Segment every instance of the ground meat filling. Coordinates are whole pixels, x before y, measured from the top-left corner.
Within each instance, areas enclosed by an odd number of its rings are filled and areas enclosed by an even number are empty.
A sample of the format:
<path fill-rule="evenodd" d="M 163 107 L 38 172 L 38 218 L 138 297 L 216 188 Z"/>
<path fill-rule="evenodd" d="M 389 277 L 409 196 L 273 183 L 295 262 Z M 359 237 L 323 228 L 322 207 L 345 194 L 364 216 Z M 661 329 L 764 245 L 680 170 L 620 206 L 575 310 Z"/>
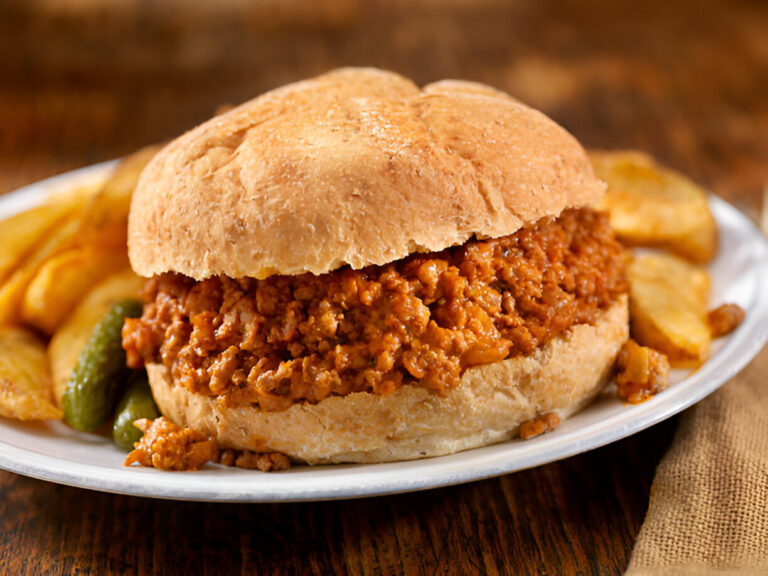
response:
<path fill-rule="evenodd" d="M 623 256 L 604 215 L 587 209 L 565 211 L 557 220 L 548 218 L 507 237 L 474 241 L 436 253 L 414 255 L 387 265 L 354 270 L 346 268 L 323 275 L 275 276 L 262 280 L 215 277 L 199 282 L 178 274 L 165 274 L 147 282 L 148 303 L 141 318 L 127 320 L 122 334 L 131 367 L 158 361 L 168 367 L 175 381 L 196 393 L 220 396 L 229 405 L 257 404 L 267 411 L 285 410 L 295 402 L 318 403 L 326 397 L 364 391 L 387 395 L 404 385 L 418 385 L 442 394 L 456 386 L 466 368 L 529 353 L 576 324 L 590 323 L 621 294 L 627 291 Z"/>

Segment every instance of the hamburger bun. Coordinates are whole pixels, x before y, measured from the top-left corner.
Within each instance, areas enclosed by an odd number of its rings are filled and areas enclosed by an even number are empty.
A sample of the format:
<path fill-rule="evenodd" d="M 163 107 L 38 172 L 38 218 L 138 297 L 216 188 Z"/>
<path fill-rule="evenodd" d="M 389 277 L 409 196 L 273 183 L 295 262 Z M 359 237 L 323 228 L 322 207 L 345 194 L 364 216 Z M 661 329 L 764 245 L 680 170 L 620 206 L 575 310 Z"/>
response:
<path fill-rule="evenodd" d="M 432 252 L 463 243 L 473 236 L 484 238 L 510 235 L 524 225 L 600 199 L 605 187 L 594 175 L 585 151 L 572 136 L 546 116 L 491 88 L 469 82 L 443 81 L 420 88 L 397 74 L 369 69 L 344 69 L 269 92 L 197 127 L 166 146 L 144 170 L 133 197 L 129 223 L 129 256 L 135 272 L 147 277 L 171 270 L 199 280 L 215 275 L 262 278 L 275 274 L 326 273 L 346 264 L 356 269 L 372 264 L 386 264 L 415 252 Z"/>
<path fill-rule="evenodd" d="M 442 81 L 420 88 L 399 75 L 370 69 L 344 69 L 269 92 L 205 123 L 167 145 L 145 169 L 133 197 L 129 223 L 129 256 L 135 272 L 147 277 L 173 271 L 200 281 L 216 275 L 262 279 L 272 275 L 325 274 L 346 265 L 354 269 L 390 263 L 415 253 L 439 251 L 469 240 L 507 236 L 546 217 L 557 217 L 564 209 L 596 203 L 605 188 L 595 177 L 584 150 L 572 136 L 546 116 L 491 88 L 470 82 Z M 233 405 L 226 397 L 194 393 L 172 381 L 168 368 L 158 363 L 146 363 L 155 401 L 165 417 L 216 438 L 226 448 L 284 452 L 293 459 L 311 463 L 392 461 L 441 455 L 505 440 L 517 434 L 521 423 L 547 411 L 565 417 L 586 404 L 608 382 L 615 357 L 628 336 L 627 299 L 622 295 L 591 324 L 576 324 L 531 354 L 465 369 L 459 384 L 443 395 L 411 384 L 385 395 L 363 392 L 328 397 L 317 403 L 298 402 L 283 411 L 268 412 L 253 404 Z"/>

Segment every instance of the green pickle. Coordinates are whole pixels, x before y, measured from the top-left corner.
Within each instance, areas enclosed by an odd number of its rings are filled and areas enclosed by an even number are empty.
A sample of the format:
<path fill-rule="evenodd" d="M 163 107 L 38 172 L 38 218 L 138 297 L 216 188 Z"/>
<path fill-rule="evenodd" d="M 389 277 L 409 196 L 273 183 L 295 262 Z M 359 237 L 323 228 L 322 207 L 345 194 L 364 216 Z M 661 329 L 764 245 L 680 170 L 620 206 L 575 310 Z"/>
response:
<path fill-rule="evenodd" d="M 113 440 L 118 447 L 126 451 L 134 449 L 134 443 L 139 441 L 142 435 L 141 431 L 133 425 L 134 421 L 143 418 L 152 420 L 158 417 L 159 413 L 152 396 L 146 373 L 142 371 L 134 374 L 129 385 L 118 406 L 112 430 Z"/>
<path fill-rule="evenodd" d="M 66 421 L 74 428 L 84 431 L 95 431 L 113 416 L 119 398 L 126 386 L 130 372 L 126 365 L 126 356 L 122 346 L 121 332 L 125 318 L 141 316 L 142 310 L 142 303 L 131 300 L 124 300 L 115 305 L 97 324 L 81 353 L 69 379 L 63 398 L 63 408 Z"/>

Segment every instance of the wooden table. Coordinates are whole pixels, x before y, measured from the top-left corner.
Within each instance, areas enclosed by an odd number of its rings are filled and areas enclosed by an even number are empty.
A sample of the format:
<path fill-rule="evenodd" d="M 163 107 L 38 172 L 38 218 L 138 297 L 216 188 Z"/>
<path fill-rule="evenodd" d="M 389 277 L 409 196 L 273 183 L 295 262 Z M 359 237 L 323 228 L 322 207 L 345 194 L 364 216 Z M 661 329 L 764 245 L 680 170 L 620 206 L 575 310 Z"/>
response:
<path fill-rule="evenodd" d="M 59 172 L 125 154 L 139 146 L 173 136 L 208 117 L 220 103 L 238 102 L 271 87 L 343 64 L 367 64 L 395 69 L 422 83 L 443 77 L 462 77 L 491 83 L 546 111 L 590 147 L 640 147 L 705 184 L 756 219 L 768 173 L 768 6 L 759 2 L 641 3 L 590 2 L 432 2 L 367 3 L 351 0 L 313 4 L 294 0 L 296 12 L 276 12 L 275 3 L 257 2 L 250 12 L 213 16 L 194 3 L 173 15 L 137 1 L 120 3 L 120 12 L 97 0 L 89 13 L 77 8 L 89 2 L 2 4 L 0 15 L 0 193 Z M 675 418 L 626 440 L 547 466 L 466 485 L 404 495 L 338 502 L 260 505 L 160 501 L 85 491 L 0 472 L 0 572 L 9 574 L 202 573 L 508 573 L 512 574 L 617 573 L 625 568 L 645 511 L 655 466 L 673 438 Z M 768 368 L 764 353 L 747 370 Z"/>

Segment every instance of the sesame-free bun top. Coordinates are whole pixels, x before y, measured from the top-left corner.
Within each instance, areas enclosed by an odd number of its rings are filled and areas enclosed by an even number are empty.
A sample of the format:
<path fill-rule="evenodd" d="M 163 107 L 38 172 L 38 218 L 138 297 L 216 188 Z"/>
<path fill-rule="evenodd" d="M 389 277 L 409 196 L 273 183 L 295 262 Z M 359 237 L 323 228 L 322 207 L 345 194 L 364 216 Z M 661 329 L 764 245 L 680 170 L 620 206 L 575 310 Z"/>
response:
<path fill-rule="evenodd" d="M 415 252 L 437 251 L 472 238 L 510 235 L 526 223 L 598 200 L 605 187 L 594 175 L 584 150 L 570 134 L 541 113 L 492 88 L 476 83 L 446 80 L 420 88 L 404 77 L 381 70 L 346 68 L 274 90 L 210 120 L 171 142 L 146 167 L 134 193 L 129 222 L 129 255 L 134 270 L 145 277 L 171 270 L 200 280 L 215 275 L 263 278 L 273 274 L 325 273 L 347 264 L 354 268 L 391 262 Z"/>

